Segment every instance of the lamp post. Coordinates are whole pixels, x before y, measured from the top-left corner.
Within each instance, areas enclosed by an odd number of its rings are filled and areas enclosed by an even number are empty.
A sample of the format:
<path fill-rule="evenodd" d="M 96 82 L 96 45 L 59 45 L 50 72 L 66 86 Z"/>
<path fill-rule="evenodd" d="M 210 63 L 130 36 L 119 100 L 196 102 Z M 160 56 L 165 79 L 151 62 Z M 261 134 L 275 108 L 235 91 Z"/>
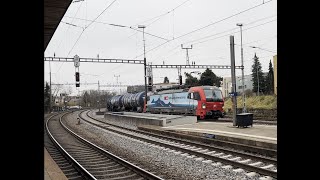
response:
<path fill-rule="evenodd" d="M 241 41 L 241 62 L 242 78 L 242 95 L 243 107 L 242 112 L 245 113 L 246 111 L 245 99 L 244 88 L 244 71 L 243 58 L 243 54 L 242 39 L 242 28 L 243 24 L 239 23 L 237 23 L 237 27 L 238 26 L 240 27 Z"/>
<path fill-rule="evenodd" d="M 145 47 L 145 41 L 144 34 L 144 30 L 146 26 L 142 25 L 138 25 L 138 28 L 142 28 L 143 30 L 143 36 L 144 52 L 144 73 L 145 89 L 145 101 L 144 99 L 145 106 L 146 108 L 147 102 L 147 83 L 146 68 L 146 62 Z"/>

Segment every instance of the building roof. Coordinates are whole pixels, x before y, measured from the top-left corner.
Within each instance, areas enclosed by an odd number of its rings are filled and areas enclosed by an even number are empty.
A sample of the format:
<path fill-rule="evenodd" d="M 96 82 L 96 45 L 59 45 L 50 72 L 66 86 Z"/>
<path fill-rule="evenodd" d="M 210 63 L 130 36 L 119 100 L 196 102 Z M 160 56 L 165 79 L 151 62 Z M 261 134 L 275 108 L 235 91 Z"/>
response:
<path fill-rule="evenodd" d="M 71 3 L 73 1 L 71 0 L 44 0 L 44 51 L 49 43 L 61 20 Z"/>

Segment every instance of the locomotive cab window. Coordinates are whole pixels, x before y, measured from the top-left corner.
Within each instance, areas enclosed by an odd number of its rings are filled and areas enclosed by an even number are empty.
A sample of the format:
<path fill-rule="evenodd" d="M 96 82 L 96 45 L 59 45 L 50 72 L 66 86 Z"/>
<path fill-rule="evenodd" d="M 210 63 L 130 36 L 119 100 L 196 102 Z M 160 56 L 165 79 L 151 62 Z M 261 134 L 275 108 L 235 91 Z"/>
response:
<path fill-rule="evenodd" d="M 199 92 L 195 92 L 194 94 L 194 98 L 192 99 L 197 100 L 201 100 Z"/>
<path fill-rule="evenodd" d="M 217 90 L 204 90 L 206 98 L 206 101 L 209 102 L 223 102 L 222 95 L 221 91 Z"/>
<path fill-rule="evenodd" d="M 193 93 L 188 93 L 188 97 L 186 98 L 191 99 L 193 99 L 194 95 L 193 97 Z"/>

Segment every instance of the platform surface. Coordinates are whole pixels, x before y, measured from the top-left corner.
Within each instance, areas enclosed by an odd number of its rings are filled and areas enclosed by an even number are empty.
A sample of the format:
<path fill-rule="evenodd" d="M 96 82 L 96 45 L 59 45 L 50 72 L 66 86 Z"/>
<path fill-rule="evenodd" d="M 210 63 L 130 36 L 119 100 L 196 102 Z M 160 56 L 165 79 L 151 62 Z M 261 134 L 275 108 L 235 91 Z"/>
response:
<path fill-rule="evenodd" d="M 163 129 L 170 130 L 186 131 L 213 134 L 233 137 L 237 138 L 254 140 L 259 141 L 272 143 L 277 144 L 277 126 L 273 125 L 255 125 L 254 123 L 252 127 L 250 126 L 246 128 L 238 128 L 237 126 L 233 126 L 233 124 L 228 122 L 196 122 L 198 123 L 181 125 L 174 126 L 162 127 Z"/>
<path fill-rule="evenodd" d="M 59 167 L 52 158 L 45 148 L 44 149 L 44 180 L 68 180 L 67 178 Z"/>

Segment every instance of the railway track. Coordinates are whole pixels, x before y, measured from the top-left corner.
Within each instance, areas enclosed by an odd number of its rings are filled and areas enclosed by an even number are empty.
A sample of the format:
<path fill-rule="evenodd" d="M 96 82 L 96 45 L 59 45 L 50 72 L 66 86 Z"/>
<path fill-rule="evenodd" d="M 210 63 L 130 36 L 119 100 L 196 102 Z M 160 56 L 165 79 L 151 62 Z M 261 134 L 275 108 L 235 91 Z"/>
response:
<path fill-rule="evenodd" d="M 274 158 L 264 157 L 248 153 L 221 148 L 189 141 L 156 134 L 130 129 L 115 125 L 96 119 L 88 114 L 90 111 L 85 112 L 87 117 L 83 117 L 83 110 L 79 116 L 82 120 L 104 129 L 120 134 L 136 139 L 144 141 L 151 144 L 149 146 L 160 146 L 174 153 L 193 158 L 198 158 L 204 162 L 208 163 L 212 163 L 212 165 L 220 166 L 220 165 L 227 169 L 232 169 L 237 172 L 243 172 L 249 174 L 257 173 L 269 177 L 277 178 L 277 160 Z"/>
<path fill-rule="evenodd" d="M 65 158 L 69 163 L 64 163 L 65 165 L 73 167 L 76 171 L 78 176 L 72 178 L 85 179 L 118 179 L 116 180 L 125 179 L 151 179 L 158 180 L 163 179 L 151 173 L 146 171 L 131 163 L 126 161 L 103 149 L 76 134 L 65 126 L 62 121 L 62 118 L 69 113 L 64 113 L 63 115 L 50 117 L 45 124 L 46 132 L 48 136 L 54 145 L 62 153 Z"/>
<path fill-rule="evenodd" d="M 64 155 L 63 157 L 63 155 L 52 141 L 48 135 L 47 131 L 44 131 L 44 145 L 46 149 L 52 158 L 60 168 L 66 177 L 71 180 L 85 180 L 85 178 L 83 178 L 81 174 L 68 160 Z M 59 114 L 55 114 L 47 118 L 45 118 L 45 120 L 54 118 L 55 116 L 59 116 Z"/>

